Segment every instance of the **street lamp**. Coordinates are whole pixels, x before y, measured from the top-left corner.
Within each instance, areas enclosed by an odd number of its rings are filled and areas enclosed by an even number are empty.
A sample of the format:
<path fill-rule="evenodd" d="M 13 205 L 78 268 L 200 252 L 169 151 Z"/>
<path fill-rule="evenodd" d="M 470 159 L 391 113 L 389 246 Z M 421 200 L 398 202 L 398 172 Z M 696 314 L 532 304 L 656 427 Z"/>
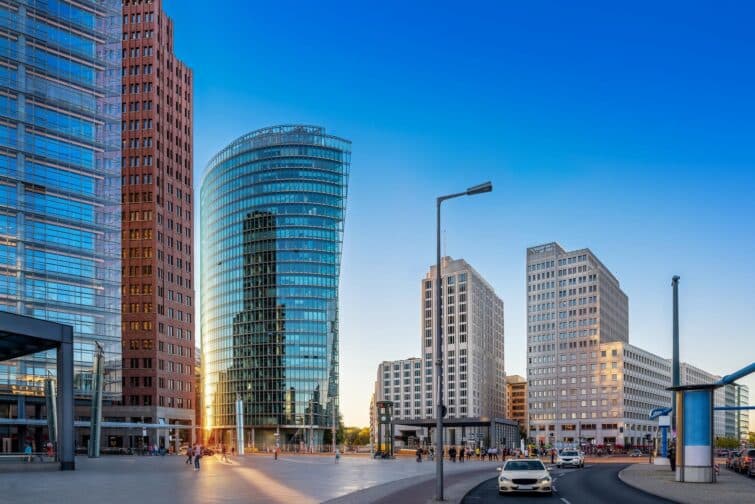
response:
<path fill-rule="evenodd" d="M 437 388 L 436 411 L 436 500 L 440 501 L 444 500 L 443 477 L 443 420 L 446 410 L 443 400 L 443 388 L 442 329 L 442 298 L 443 292 L 441 280 L 441 205 L 443 201 L 463 196 L 470 196 L 492 191 L 492 182 L 487 182 L 469 188 L 463 192 L 438 197 L 436 201 L 437 224 L 436 233 L 436 284 L 435 351 Z"/>

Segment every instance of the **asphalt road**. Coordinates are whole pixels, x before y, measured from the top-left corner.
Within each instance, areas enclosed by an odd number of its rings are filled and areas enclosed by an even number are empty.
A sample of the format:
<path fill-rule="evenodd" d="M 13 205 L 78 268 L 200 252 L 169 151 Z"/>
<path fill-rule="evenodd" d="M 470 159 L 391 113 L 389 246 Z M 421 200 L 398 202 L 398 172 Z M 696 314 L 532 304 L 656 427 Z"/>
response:
<path fill-rule="evenodd" d="M 507 494 L 503 496 L 499 496 L 497 488 L 497 477 L 492 478 L 479 486 L 466 495 L 462 502 L 464 504 L 506 503 L 538 503 L 581 504 L 585 503 L 594 504 L 604 503 L 611 504 L 656 504 L 673 502 L 650 495 L 630 487 L 619 480 L 618 474 L 627 464 L 602 464 L 587 465 L 584 469 L 551 469 L 555 491 L 552 496 L 527 494 Z"/>

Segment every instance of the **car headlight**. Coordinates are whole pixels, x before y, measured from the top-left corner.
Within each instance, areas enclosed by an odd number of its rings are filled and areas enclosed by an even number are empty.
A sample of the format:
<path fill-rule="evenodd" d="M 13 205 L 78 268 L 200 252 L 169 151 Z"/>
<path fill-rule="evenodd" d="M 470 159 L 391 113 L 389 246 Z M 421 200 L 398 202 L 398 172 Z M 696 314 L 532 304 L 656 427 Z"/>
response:
<path fill-rule="evenodd" d="M 510 478 L 504 476 L 500 476 L 499 479 L 499 481 L 504 481 L 508 482 L 511 481 Z"/>
<path fill-rule="evenodd" d="M 551 477 L 550 476 L 546 476 L 544 477 L 539 479 L 539 483 L 548 483 L 551 481 Z"/>

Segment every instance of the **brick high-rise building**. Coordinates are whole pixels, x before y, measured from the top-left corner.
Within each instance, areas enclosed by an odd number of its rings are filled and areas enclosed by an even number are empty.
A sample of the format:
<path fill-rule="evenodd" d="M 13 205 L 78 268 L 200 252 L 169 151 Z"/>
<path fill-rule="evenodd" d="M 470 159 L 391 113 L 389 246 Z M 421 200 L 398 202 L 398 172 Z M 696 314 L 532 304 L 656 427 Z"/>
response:
<path fill-rule="evenodd" d="M 195 417 L 195 366 L 193 264 L 193 149 L 192 72 L 173 52 L 173 22 L 162 10 L 161 0 L 123 0 L 122 77 L 122 301 L 123 403 L 120 414 L 127 421 L 193 425 Z M 128 445 L 135 446 L 148 442 L 168 447 L 168 430 L 152 430 L 147 439 L 130 437 Z M 189 430 L 182 430 L 178 433 L 184 442 L 191 439 Z"/>

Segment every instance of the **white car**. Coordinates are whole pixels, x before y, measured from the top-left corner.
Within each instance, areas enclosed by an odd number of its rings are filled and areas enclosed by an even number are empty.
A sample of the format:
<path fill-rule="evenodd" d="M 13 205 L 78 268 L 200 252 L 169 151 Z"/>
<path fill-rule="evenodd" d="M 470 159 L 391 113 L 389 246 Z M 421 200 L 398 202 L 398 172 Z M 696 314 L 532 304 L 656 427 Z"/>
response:
<path fill-rule="evenodd" d="M 552 480 L 550 474 L 542 462 L 537 459 L 512 459 L 507 461 L 503 467 L 497 469 L 501 472 L 498 478 L 498 484 L 499 494 L 518 492 L 532 492 L 552 494 Z"/>
<path fill-rule="evenodd" d="M 579 452 L 575 450 L 562 450 L 559 455 L 556 462 L 557 467 L 561 468 L 567 466 L 584 467 L 584 456 Z"/>

